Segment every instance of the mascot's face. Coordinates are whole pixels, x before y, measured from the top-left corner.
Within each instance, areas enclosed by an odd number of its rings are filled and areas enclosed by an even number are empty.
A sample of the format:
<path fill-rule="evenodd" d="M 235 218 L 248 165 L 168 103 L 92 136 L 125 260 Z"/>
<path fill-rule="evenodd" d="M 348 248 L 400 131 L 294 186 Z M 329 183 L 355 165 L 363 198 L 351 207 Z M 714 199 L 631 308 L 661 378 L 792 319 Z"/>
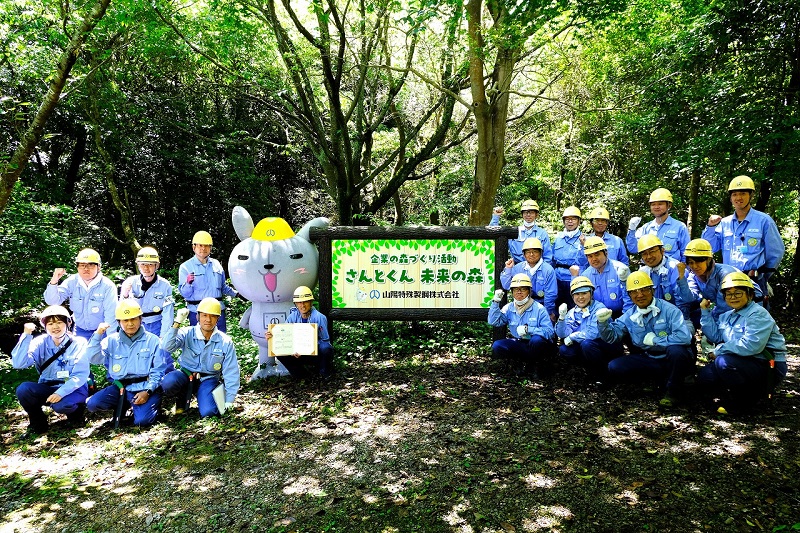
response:
<path fill-rule="evenodd" d="M 228 266 L 231 279 L 236 289 L 252 302 L 272 303 L 291 302 L 294 289 L 301 285 L 312 286 L 316 285 L 318 266 L 318 252 L 313 244 L 301 236 L 295 234 L 282 218 L 265 218 L 254 228 L 251 236 L 238 244 L 231 253 Z"/>

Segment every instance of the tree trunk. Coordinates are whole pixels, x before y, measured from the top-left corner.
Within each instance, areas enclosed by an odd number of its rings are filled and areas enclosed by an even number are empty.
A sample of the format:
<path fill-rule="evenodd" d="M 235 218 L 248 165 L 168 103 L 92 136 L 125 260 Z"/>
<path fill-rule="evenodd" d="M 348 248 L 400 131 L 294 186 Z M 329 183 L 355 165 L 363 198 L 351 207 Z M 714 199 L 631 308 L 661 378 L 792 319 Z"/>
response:
<path fill-rule="evenodd" d="M 8 203 L 14 186 L 43 135 L 47 121 L 54 111 L 67 80 L 87 37 L 105 14 L 111 0 L 97 0 L 95 6 L 85 18 L 60 57 L 59 61 L 48 91 L 31 123 L 19 143 L 10 161 L 4 166 L 0 180 L 0 213 L 2 213 Z"/>
<path fill-rule="evenodd" d="M 698 204 L 701 175 L 699 168 L 696 168 L 692 171 L 689 190 L 688 207 L 687 226 L 691 238 L 695 238 L 694 229 L 700 227 L 701 229 L 703 225 L 698 226 Z"/>

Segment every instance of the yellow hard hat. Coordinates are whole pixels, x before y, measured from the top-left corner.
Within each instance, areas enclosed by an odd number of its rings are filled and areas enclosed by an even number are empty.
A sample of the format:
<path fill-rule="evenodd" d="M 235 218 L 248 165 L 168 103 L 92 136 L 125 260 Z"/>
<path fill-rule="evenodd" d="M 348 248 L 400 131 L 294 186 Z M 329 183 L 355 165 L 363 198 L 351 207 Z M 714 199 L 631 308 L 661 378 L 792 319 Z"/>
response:
<path fill-rule="evenodd" d="M 601 219 L 610 220 L 610 216 L 608 211 L 602 207 L 597 207 L 590 211 L 587 216 L 590 220 L 595 219 Z"/>
<path fill-rule="evenodd" d="M 154 248 L 150 247 L 142 247 L 138 252 L 136 258 L 136 263 L 160 263 L 158 252 Z"/>
<path fill-rule="evenodd" d="M 514 275 L 510 283 L 510 288 L 523 287 L 531 288 L 532 284 L 530 279 L 527 274 L 523 273 L 519 273 L 519 274 Z"/>
<path fill-rule="evenodd" d="M 211 235 L 206 231 L 197 231 L 194 235 L 192 240 L 192 244 L 209 245 L 213 245 L 213 241 Z"/>
<path fill-rule="evenodd" d="M 523 212 L 529 210 L 533 210 L 539 212 L 540 210 L 538 203 L 534 200 L 529 199 L 522 202 L 520 209 Z"/>
<path fill-rule="evenodd" d="M 668 189 L 664 188 L 658 188 L 652 192 L 649 199 L 649 203 L 660 201 L 673 202 L 673 197 L 671 193 Z"/>
<path fill-rule="evenodd" d="M 52 305 L 44 309 L 40 315 L 40 322 L 43 327 L 45 326 L 46 320 L 49 317 L 56 316 L 62 318 L 62 321 L 69 325 L 70 323 L 70 314 L 65 307 L 58 305 Z"/>
<path fill-rule="evenodd" d="M 197 312 L 200 313 L 200 312 L 212 315 L 221 316 L 221 305 L 219 301 L 215 298 L 211 297 L 206 297 L 201 300 L 197 307 Z"/>
<path fill-rule="evenodd" d="M 652 234 L 648 234 L 643 236 L 639 239 L 637 244 L 638 248 L 638 252 L 640 253 L 656 246 L 663 246 L 663 242 L 661 240 L 657 235 Z"/>
<path fill-rule="evenodd" d="M 562 219 L 566 217 L 573 217 L 582 218 L 582 215 L 580 209 L 575 206 L 571 206 L 566 208 L 562 215 Z"/>
<path fill-rule="evenodd" d="M 750 277 L 742 272 L 732 272 L 724 277 L 720 286 L 720 290 L 724 290 L 736 287 L 748 288 L 754 291 L 754 285 Z"/>
<path fill-rule="evenodd" d="M 753 180 L 749 176 L 741 175 L 734 178 L 731 181 L 728 188 L 728 192 L 748 190 L 754 193 L 756 189 Z"/>
<path fill-rule="evenodd" d="M 305 286 L 300 286 L 295 289 L 293 296 L 293 302 L 298 302 L 313 301 L 314 299 L 312 291 L 309 287 Z"/>
<path fill-rule="evenodd" d="M 713 257 L 713 253 L 711 245 L 707 240 L 700 238 L 689 241 L 686 247 L 684 255 L 687 257 L 706 257 L 711 258 Z"/>
<path fill-rule="evenodd" d="M 122 320 L 135 318 L 141 316 L 143 313 L 139 304 L 135 300 L 129 299 L 125 299 L 120 301 L 117 305 L 115 313 L 115 318 L 118 320 Z"/>
<path fill-rule="evenodd" d="M 530 237 L 525 239 L 522 246 L 522 251 L 530 249 L 535 249 L 544 250 L 541 242 L 538 238 L 534 237 Z"/>
<path fill-rule="evenodd" d="M 594 291 L 594 286 L 589 278 L 582 276 L 578 276 L 573 279 L 570 284 L 570 292 L 571 294 L 590 291 Z"/>
<path fill-rule="evenodd" d="M 77 255 L 75 261 L 77 263 L 87 263 L 96 264 L 100 265 L 101 261 L 100 256 L 98 252 L 94 250 L 89 248 L 85 248 L 80 251 Z"/>
<path fill-rule="evenodd" d="M 648 287 L 653 287 L 654 285 L 649 275 L 643 271 L 639 270 L 630 274 L 626 281 L 626 290 L 631 291 Z"/>
<path fill-rule="evenodd" d="M 285 220 L 279 217 L 267 217 L 258 222 L 251 235 L 251 239 L 262 241 L 285 240 L 296 235 Z"/>
<path fill-rule="evenodd" d="M 605 242 L 601 237 L 595 236 L 590 236 L 585 239 L 584 244 L 584 253 L 587 255 L 600 251 L 609 249 L 608 248 Z"/>

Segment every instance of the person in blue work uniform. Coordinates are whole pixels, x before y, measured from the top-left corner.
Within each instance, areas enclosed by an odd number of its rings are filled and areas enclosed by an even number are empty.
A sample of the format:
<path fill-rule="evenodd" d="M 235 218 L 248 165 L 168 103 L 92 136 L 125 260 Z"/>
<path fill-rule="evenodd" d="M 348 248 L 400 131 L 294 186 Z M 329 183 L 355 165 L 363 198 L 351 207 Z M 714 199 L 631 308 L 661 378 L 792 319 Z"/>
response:
<path fill-rule="evenodd" d="M 531 297 L 545 307 L 553 322 L 555 322 L 556 316 L 557 280 L 553 267 L 544 261 L 542 254 L 542 243 L 536 238 L 528 238 L 522 245 L 523 254 L 526 260 L 521 263 L 514 264 L 512 259 L 508 260 L 500 276 L 501 286 L 507 291 L 510 287 L 510 283 L 514 276 L 520 273 L 526 274 L 531 279 Z"/>
<path fill-rule="evenodd" d="M 666 393 L 659 403 L 665 407 L 670 407 L 682 397 L 685 379 L 694 374 L 696 356 L 692 348 L 693 338 L 691 331 L 680 310 L 669 302 L 655 297 L 653 282 L 645 272 L 638 271 L 631 274 L 626 282 L 628 292 L 635 305 L 616 320 L 611 320 L 611 310 L 601 310 L 597 312 L 598 326 L 602 340 L 611 343 L 629 340 L 630 354 L 613 359 L 608 366 L 609 380 L 613 383 L 638 383 L 645 380 L 655 380 L 665 387 Z"/>
<path fill-rule="evenodd" d="M 594 287 L 593 298 L 601 303 L 607 308 L 611 310 L 615 318 L 621 316 L 623 312 L 633 306 L 625 288 L 625 282 L 630 274 L 630 270 L 628 266 L 620 262 L 609 258 L 606 244 L 600 237 L 593 236 L 586 238 L 584 244 L 584 250 L 589 266 L 580 274 L 590 279 Z"/>
<path fill-rule="evenodd" d="M 570 292 L 570 284 L 573 278 L 573 272 L 578 273 L 588 265 L 583 250 L 583 235 L 580 229 L 581 217 L 581 210 L 574 206 L 570 206 L 562 213 L 562 220 L 564 224 L 564 230 L 558 233 L 553 245 L 553 258 L 552 265 L 556 273 L 557 285 L 557 292 L 556 305 L 566 304 L 571 308 L 573 301 Z"/>
<path fill-rule="evenodd" d="M 716 322 L 723 313 L 731 310 L 720 287 L 723 280 L 727 275 L 740 270 L 730 265 L 716 263 L 713 256 L 713 252 L 709 242 L 702 238 L 690 241 L 687 245 L 684 254 L 689 272 L 687 282 L 693 298 L 690 314 L 695 329 L 700 329 L 700 322 L 701 312 L 699 304 L 704 298 L 715 304 L 711 308 L 711 315 Z M 763 299 L 759 286 L 755 285 L 755 301 Z"/>
<path fill-rule="evenodd" d="M 171 283 L 156 273 L 161 262 L 157 250 L 151 247 L 143 247 L 138 252 L 135 261 L 140 274 L 128 277 L 121 285 L 120 299 L 130 298 L 136 300 L 139 304 L 143 311 L 142 318 L 144 328 L 149 332 L 161 338 L 167 333 L 173 321 L 174 315 L 174 306 Z"/>
<path fill-rule="evenodd" d="M 68 300 L 68 304 L 74 316 L 74 334 L 88 341 L 100 323 L 106 323 L 112 332 L 116 330 L 117 324 L 114 317 L 117 300 L 117 289 L 115 284 L 101 273 L 101 256 L 94 250 L 86 248 L 80 251 L 75 260 L 78 274 L 69 275 L 63 283 L 59 284 L 59 280 L 67 274 L 65 268 L 55 268 L 51 279 L 44 293 L 44 300 L 49 305 L 59 305 Z"/>
<path fill-rule="evenodd" d="M 628 251 L 633 254 L 637 248 L 638 240 L 645 235 L 654 234 L 660 238 L 663 243 L 664 249 L 668 256 L 678 261 L 683 261 L 683 250 L 690 239 L 688 229 L 685 224 L 672 218 L 669 213 L 673 203 L 673 197 L 670 191 L 664 188 L 659 188 L 652 192 L 649 199 L 650 210 L 655 219 L 639 227 L 642 218 L 637 216 L 630 219 L 626 240 Z"/>
<path fill-rule="evenodd" d="M 755 185 L 752 179 L 743 175 L 734 178 L 729 184 L 728 191 L 734 210 L 733 214 L 723 218 L 718 215 L 711 215 L 701 237 L 710 243 L 714 252 L 722 251 L 722 263 L 736 267 L 756 281 L 765 299 L 764 305 L 768 310 L 768 280 L 777 269 L 785 253 L 785 246 L 774 220 L 768 215 L 753 208 L 751 204 L 755 190 Z"/>
<path fill-rule="evenodd" d="M 522 223 L 518 228 L 518 236 L 516 240 L 508 240 L 509 251 L 515 263 L 519 263 L 524 262 L 524 256 L 522 252 L 522 245 L 526 239 L 535 237 L 539 239 L 543 246 L 543 257 L 545 262 L 551 263 L 553 254 L 552 247 L 548 232 L 537 224 L 540 209 L 537 202 L 529 199 L 522 202 L 520 209 L 522 217 Z M 504 211 L 502 207 L 494 207 L 493 214 L 489 226 L 499 226 L 499 220 Z"/>
<path fill-rule="evenodd" d="M 654 294 L 656 298 L 664 299 L 679 308 L 687 321 L 690 317 L 690 306 L 693 299 L 686 276 L 686 265 L 666 255 L 663 244 L 660 238 L 652 234 L 648 234 L 639 239 L 638 249 L 643 265 L 640 270 L 650 276 L 654 286 Z"/>
<path fill-rule="evenodd" d="M 568 310 L 566 303 L 559 306 L 559 318 L 555 328 L 556 333 L 563 343 L 559 348 L 559 355 L 569 362 L 585 368 L 590 379 L 604 387 L 607 381 L 608 362 L 623 355 L 623 342 L 608 343 L 600 338 L 597 323 L 597 312 L 606 308 L 603 304 L 593 299 L 594 286 L 590 280 L 582 275 L 572 279 L 570 287 L 575 306 Z"/>
<path fill-rule="evenodd" d="M 721 404 L 718 413 L 738 413 L 750 410 L 760 399 L 767 398 L 787 375 L 786 342 L 774 320 L 768 311 L 754 302 L 754 285 L 750 277 L 741 272 L 734 272 L 724 277 L 721 288 L 731 309 L 715 320 L 711 312 L 712 302 L 704 299 L 700 304 L 702 311 L 701 324 L 704 334 L 715 347 L 709 363 L 699 371 L 697 385 L 704 394 L 720 399 Z"/>
<path fill-rule="evenodd" d="M 292 377 L 301 378 L 307 375 L 306 366 L 314 367 L 316 372 L 325 380 L 329 379 L 333 372 L 333 357 L 334 353 L 329 336 L 326 316 L 313 307 L 314 296 L 311 289 L 306 286 L 298 286 L 293 293 L 293 300 L 295 307 L 291 309 L 286 323 L 290 324 L 297 323 L 309 323 L 317 325 L 317 356 L 296 354 L 278 357 L 279 361 L 286 367 Z M 265 335 L 268 340 L 272 338 L 271 332 L 266 331 Z"/>
<path fill-rule="evenodd" d="M 531 285 L 530 278 L 525 274 L 518 274 L 512 278 L 510 285 L 512 301 L 501 308 L 500 304 L 504 298 L 504 292 L 501 288 L 496 291 L 488 312 L 488 323 L 496 327 L 507 326 L 513 338 L 497 340 L 492 344 L 492 357 L 510 361 L 517 376 L 529 373 L 535 374 L 535 367 L 542 368 L 555 354 L 556 347 L 553 341 L 554 331 L 552 323 L 546 309 L 530 297 Z"/>
<path fill-rule="evenodd" d="M 224 407 L 226 411 L 233 406 L 240 386 L 240 369 L 234 344 L 230 337 L 219 330 L 217 326 L 222 310 L 218 300 L 209 297 L 203 299 L 197 306 L 198 322 L 195 326 L 181 327 L 188 315 L 188 310 L 184 308 L 177 310 L 175 322 L 161 342 L 162 348 L 170 353 L 181 348 L 181 353 L 178 359 L 181 370 L 166 374 L 160 384 L 166 398 L 174 396 L 178 399 L 176 414 L 185 408 L 182 400 L 196 394 L 199 413 L 201 417 L 220 415 L 220 411 L 213 397 L 212 391 L 222 382 L 224 390 Z"/>
<path fill-rule="evenodd" d="M 585 237 L 596 236 L 602 238 L 606 245 L 609 258 L 623 263 L 628 266 L 630 262 L 625 244 L 621 238 L 609 232 L 608 228 L 610 217 L 608 210 L 603 207 L 596 207 L 589 212 L 587 217 L 592 227 L 592 231 Z M 584 260 L 583 268 L 587 267 Z"/>
<path fill-rule="evenodd" d="M 217 328 L 222 332 L 227 332 L 224 300 L 224 296 L 237 296 L 238 292 L 226 284 L 226 276 L 223 268 L 219 261 L 210 257 L 213 241 L 211 235 L 205 231 L 197 231 L 193 237 L 192 246 L 195 256 L 184 262 L 179 269 L 179 291 L 184 298 L 190 311 L 189 318 L 190 325 L 197 325 L 196 307 L 203 298 L 210 297 L 218 299 L 221 303 L 222 312 L 217 323 Z"/>
<path fill-rule="evenodd" d="M 137 302 L 130 300 L 123 300 L 118 303 L 115 314 L 120 326 L 120 331 L 102 338 L 109 324 L 101 323 L 92 337 L 86 349 L 86 354 L 91 363 L 104 365 L 107 370 L 107 378 L 112 384 L 100 390 L 88 399 L 86 405 L 89 412 L 95 412 L 116 409 L 124 387 L 123 414 L 129 405 L 132 411 L 134 425 L 142 427 L 152 425 L 156 420 L 161 402 L 161 395 L 156 390 L 162 378 L 162 357 L 159 353 L 159 338 L 146 330 L 142 325 L 142 311 Z"/>
<path fill-rule="evenodd" d="M 86 342 L 83 338 L 74 336 L 69 333 L 70 320 L 68 311 L 63 306 L 49 306 L 40 314 L 40 321 L 47 334 L 32 338 L 36 326 L 32 323 L 25 323 L 23 333 L 11 353 L 13 369 L 23 369 L 35 366 L 39 375 L 38 382 L 23 382 L 16 389 L 17 398 L 29 417 L 28 434 L 45 433 L 48 429 L 48 418 L 41 408 L 48 404 L 54 412 L 66 415 L 69 427 L 82 427 L 85 422 L 84 412 L 86 399 L 88 395 L 87 381 L 90 371 L 89 361 L 85 356 Z"/>

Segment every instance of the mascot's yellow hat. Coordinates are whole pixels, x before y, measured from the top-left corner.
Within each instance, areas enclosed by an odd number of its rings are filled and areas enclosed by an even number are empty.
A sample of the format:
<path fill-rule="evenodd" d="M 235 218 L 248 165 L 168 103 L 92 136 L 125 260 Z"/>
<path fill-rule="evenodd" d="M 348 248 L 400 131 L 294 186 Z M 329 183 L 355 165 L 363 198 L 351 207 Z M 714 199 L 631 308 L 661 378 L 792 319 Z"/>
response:
<path fill-rule="evenodd" d="M 266 241 L 284 240 L 296 235 L 284 219 L 277 217 L 269 217 L 260 220 L 253 230 L 251 238 L 255 240 Z"/>

